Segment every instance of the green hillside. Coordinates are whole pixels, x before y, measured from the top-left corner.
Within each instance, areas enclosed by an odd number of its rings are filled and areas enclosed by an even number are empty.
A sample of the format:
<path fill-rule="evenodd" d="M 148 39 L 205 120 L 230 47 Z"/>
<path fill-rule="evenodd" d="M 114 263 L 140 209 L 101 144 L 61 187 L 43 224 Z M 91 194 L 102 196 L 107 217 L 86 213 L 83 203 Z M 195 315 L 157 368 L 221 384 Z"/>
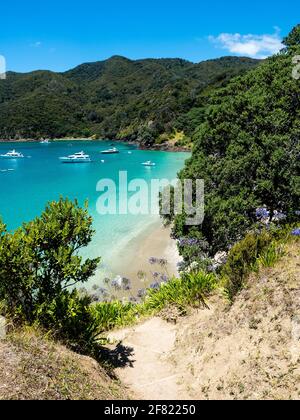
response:
<path fill-rule="evenodd" d="M 228 57 L 195 64 L 179 59 L 149 59 L 133 61 L 117 55 L 105 61 L 80 65 L 74 69 L 60 74 L 47 71 L 38 71 L 26 74 L 8 73 L 7 80 L 0 80 L 0 138 L 6 139 L 47 137 L 54 138 L 69 136 L 80 137 L 92 136 L 135 140 L 150 146 L 156 141 L 161 141 L 161 135 L 170 136 L 178 130 L 189 136 L 202 115 L 208 92 L 212 89 L 223 86 L 233 77 L 258 65 L 259 61 L 246 58 Z"/>

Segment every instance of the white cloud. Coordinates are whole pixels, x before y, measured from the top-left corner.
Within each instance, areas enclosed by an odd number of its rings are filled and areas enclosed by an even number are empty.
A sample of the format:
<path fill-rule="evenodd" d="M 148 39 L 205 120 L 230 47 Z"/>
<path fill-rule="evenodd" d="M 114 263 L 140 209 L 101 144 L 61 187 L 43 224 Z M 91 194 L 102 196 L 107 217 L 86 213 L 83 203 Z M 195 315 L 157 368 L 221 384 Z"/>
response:
<path fill-rule="evenodd" d="M 223 33 L 216 37 L 212 36 L 209 37 L 209 40 L 215 44 L 223 49 L 228 50 L 230 53 L 245 56 L 249 56 L 255 58 L 265 58 L 269 56 L 279 52 L 283 47 L 282 41 L 277 27 L 275 34 L 254 35 L 254 34 L 243 35 L 238 33 L 235 34 Z"/>

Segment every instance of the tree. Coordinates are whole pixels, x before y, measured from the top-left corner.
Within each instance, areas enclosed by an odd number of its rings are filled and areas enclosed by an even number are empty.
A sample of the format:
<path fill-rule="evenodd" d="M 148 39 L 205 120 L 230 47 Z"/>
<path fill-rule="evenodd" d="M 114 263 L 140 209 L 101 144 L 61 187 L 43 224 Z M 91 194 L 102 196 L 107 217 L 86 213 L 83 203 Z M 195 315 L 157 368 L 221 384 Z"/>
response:
<path fill-rule="evenodd" d="M 283 44 L 287 46 L 288 48 L 298 46 L 300 46 L 300 24 L 297 24 L 289 34 L 288 36 L 283 39 Z"/>
<path fill-rule="evenodd" d="M 88 259 L 84 262 L 78 251 L 90 243 L 93 233 L 92 220 L 87 211 L 87 205 L 83 209 L 79 207 L 77 202 L 73 202 L 62 198 L 57 202 L 53 202 L 48 205 L 42 215 L 31 222 L 25 224 L 13 233 L 8 233 L 1 222 L 0 227 L 0 299 L 5 301 L 8 315 L 30 323 L 34 321 L 41 305 L 49 304 L 56 300 L 61 299 L 61 295 L 77 284 L 86 282 L 94 273 L 101 259 Z"/>
<path fill-rule="evenodd" d="M 292 78 L 292 64 L 291 55 L 300 48 L 298 44 L 292 53 L 278 55 L 270 58 L 256 69 L 241 77 L 235 79 L 225 88 L 211 94 L 203 123 L 200 122 L 193 136 L 194 148 L 192 157 L 187 163 L 180 175 L 180 179 L 205 179 L 205 218 L 203 224 L 197 228 L 186 226 L 184 216 L 176 216 L 173 232 L 176 238 L 200 238 L 209 244 L 208 253 L 212 256 L 219 252 L 229 248 L 249 231 L 257 226 L 258 220 L 256 212 L 257 208 L 266 208 L 269 213 L 271 221 L 278 221 L 278 217 L 287 222 L 299 221 L 300 199 L 300 144 L 299 139 L 300 119 L 299 115 L 300 101 L 300 83 Z"/>

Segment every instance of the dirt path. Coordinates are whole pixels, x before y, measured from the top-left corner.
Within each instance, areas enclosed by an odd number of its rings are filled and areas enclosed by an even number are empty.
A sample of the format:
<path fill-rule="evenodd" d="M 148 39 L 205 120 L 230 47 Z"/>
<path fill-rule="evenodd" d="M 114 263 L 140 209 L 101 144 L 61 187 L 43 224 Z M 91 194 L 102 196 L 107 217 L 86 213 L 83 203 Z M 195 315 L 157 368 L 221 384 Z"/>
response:
<path fill-rule="evenodd" d="M 185 397 L 178 382 L 179 378 L 175 371 L 174 367 L 168 359 L 171 351 L 174 349 L 176 337 L 176 327 L 166 322 L 159 318 L 153 318 L 138 326 L 115 332 L 110 335 L 111 340 L 122 341 L 123 346 L 133 349 L 132 353 L 131 362 L 124 367 L 116 369 L 116 372 L 122 383 L 126 385 L 132 392 L 134 398 L 144 400 L 169 400 L 184 399 Z"/>

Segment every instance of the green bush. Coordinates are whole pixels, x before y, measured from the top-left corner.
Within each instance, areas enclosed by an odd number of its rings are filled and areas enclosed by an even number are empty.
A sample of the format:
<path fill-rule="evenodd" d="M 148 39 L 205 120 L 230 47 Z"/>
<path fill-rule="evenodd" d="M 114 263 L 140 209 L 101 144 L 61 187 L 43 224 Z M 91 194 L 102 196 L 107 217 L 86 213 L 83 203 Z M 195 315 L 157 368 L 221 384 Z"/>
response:
<path fill-rule="evenodd" d="M 221 275 L 225 280 L 225 289 L 230 299 L 234 297 L 243 286 L 246 277 L 253 268 L 257 260 L 272 242 L 273 241 L 273 237 L 271 233 L 266 231 L 259 233 L 248 233 L 244 239 L 233 246 L 233 247 L 229 253 L 228 259 L 225 265 L 221 271 Z"/>
<path fill-rule="evenodd" d="M 188 305 L 203 304 L 205 305 L 205 299 L 208 295 L 216 286 L 216 277 L 212 274 L 201 272 L 196 273 L 186 274 L 178 279 L 171 279 L 168 283 L 162 284 L 158 290 L 149 290 L 143 306 L 143 311 L 147 313 L 157 312 L 169 305 L 174 305 L 182 309 Z"/>
<path fill-rule="evenodd" d="M 96 304 L 92 306 L 92 311 L 96 324 L 101 325 L 104 331 L 108 331 L 112 329 L 117 327 L 121 327 L 129 324 L 135 321 L 139 315 L 141 307 L 141 305 L 134 304 L 130 303 L 123 303 L 119 301 L 115 301 L 113 302 L 105 302 Z"/>
<path fill-rule="evenodd" d="M 64 291 L 50 302 L 45 302 L 38 307 L 36 314 L 36 324 L 41 326 L 48 331 L 53 336 L 58 338 L 74 350 L 77 351 L 91 354 L 97 346 L 98 342 L 103 331 L 102 325 L 96 322 L 91 306 L 91 300 L 89 296 L 81 296 L 75 289 L 73 292 Z"/>
<path fill-rule="evenodd" d="M 79 207 L 77 202 L 73 203 L 67 199 L 61 199 L 48 205 L 42 215 L 31 222 L 25 224 L 13 233 L 7 232 L 4 224 L 0 223 L 0 300 L 4 300 L 4 315 L 18 323 L 32 324 L 38 322 L 46 328 L 51 328 L 64 339 L 70 338 L 71 341 L 83 342 L 86 338 L 83 330 L 89 331 L 93 326 L 87 300 L 70 291 L 76 284 L 85 282 L 94 274 L 100 259 L 84 260 L 78 254 L 81 248 L 87 245 L 91 240 L 93 233 L 91 217 L 88 215 L 87 206 L 83 209 Z"/>

